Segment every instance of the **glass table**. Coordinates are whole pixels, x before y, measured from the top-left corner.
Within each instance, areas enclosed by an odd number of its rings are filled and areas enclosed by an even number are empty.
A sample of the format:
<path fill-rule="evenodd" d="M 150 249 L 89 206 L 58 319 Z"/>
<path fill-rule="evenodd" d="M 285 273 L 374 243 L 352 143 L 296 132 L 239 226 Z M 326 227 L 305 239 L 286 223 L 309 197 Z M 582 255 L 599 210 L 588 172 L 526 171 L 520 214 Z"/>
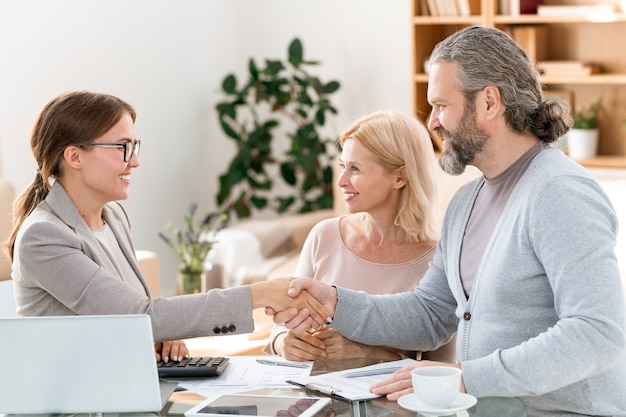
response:
<path fill-rule="evenodd" d="M 404 408 L 395 401 L 390 401 L 384 398 L 380 398 L 366 401 L 349 401 L 333 397 L 331 403 L 322 411 L 318 415 L 322 417 L 344 416 L 349 417 L 365 417 L 418 416 L 422 415 Z M 527 416 L 525 408 L 520 400 L 516 398 L 481 398 L 476 405 L 466 410 L 451 414 L 458 417 L 472 416 L 479 417 L 522 417 Z M 160 414 L 162 416 L 181 416 L 187 410 L 205 399 L 203 396 L 187 391 L 176 391 L 172 396 Z M 382 361 L 374 359 L 361 358 L 345 360 L 322 360 L 315 363 L 311 375 L 317 375 L 328 372 L 332 372 L 374 364 Z M 294 396 L 295 397 L 307 395 L 319 396 L 319 393 L 311 392 L 304 389 L 295 388 L 291 389 L 279 388 L 281 389 L 265 389 L 253 391 L 255 393 L 269 395 Z"/>

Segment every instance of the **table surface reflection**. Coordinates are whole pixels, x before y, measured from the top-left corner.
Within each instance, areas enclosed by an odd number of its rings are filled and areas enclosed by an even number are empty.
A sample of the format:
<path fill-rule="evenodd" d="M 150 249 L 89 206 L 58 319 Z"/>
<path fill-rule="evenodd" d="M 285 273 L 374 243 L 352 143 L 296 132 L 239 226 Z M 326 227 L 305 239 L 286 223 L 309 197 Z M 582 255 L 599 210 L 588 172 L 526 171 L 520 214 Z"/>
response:
<path fill-rule="evenodd" d="M 405 409 L 396 402 L 381 398 L 365 401 L 349 401 L 333 397 L 330 404 L 317 415 L 324 417 L 362 417 L 421 416 L 421 414 Z M 182 417 L 187 410 L 205 400 L 205 396 L 189 391 L 181 390 L 173 393 L 162 410 L 158 413 L 118 413 L 72 414 L 66 416 L 78 417 Z M 523 417 L 527 414 L 521 401 L 516 398 L 481 398 L 475 406 L 452 415 L 459 417 Z M 311 374 L 315 375 L 365 366 L 385 361 L 373 359 L 350 359 L 348 360 L 330 360 L 316 361 Z M 302 396 L 319 396 L 319 393 L 312 392 L 299 388 L 279 388 L 275 389 L 260 389 L 252 392 L 260 394 L 301 397 Z M 63 417 L 59 414 L 39 415 L 31 417 Z M 0 417 L 15 416 L 0 413 Z"/>
<path fill-rule="evenodd" d="M 317 415 L 323 417 L 341 416 L 352 417 L 364 417 L 419 416 L 423 415 L 403 408 L 396 402 L 381 398 L 365 401 L 349 401 L 332 397 L 331 404 Z M 516 398 L 483 398 L 474 406 L 467 410 L 451 415 L 459 417 L 471 416 L 480 417 L 522 417 L 527 415 L 522 402 Z M 382 362 L 382 360 L 363 358 L 358 359 L 326 360 L 316 361 L 311 374 L 316 375 L 369 365 Z M 184 412 L 204 399 L 201 395 L 186 391 L 174 392 L 160 416 L 181 416 Z M 296 396 L 311 395 L 315 396 L 320 394 L 297 388 L 291 389 L 280 388 L 282 389 L 263 389 L 252 392 L 259 394 L 276 395 L 286 396 L 291 395 Z"/>

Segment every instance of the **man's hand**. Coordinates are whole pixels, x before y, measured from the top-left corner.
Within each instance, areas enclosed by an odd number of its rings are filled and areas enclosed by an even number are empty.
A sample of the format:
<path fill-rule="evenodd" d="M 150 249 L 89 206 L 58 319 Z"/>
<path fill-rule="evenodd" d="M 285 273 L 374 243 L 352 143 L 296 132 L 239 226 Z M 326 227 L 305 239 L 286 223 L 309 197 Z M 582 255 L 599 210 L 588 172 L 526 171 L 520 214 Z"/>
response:
<path fill-rule="evenodd" d="M 411 371 L 417 367 L 434 366 L 449 366 L 461 368 L 461 364 L 455 364 L 431 361 L 421 361 L 416 364 L 407 366 L 395 372 L 389 377 L 377 383 L 370 387 L 370 392 L 379 395 L 386 395 L 387 400 L 397 401 L 401 396 L 415 392 L 413 391 Z M 460 392 L 466 392 L 465 386 L 462 379 Z"/>

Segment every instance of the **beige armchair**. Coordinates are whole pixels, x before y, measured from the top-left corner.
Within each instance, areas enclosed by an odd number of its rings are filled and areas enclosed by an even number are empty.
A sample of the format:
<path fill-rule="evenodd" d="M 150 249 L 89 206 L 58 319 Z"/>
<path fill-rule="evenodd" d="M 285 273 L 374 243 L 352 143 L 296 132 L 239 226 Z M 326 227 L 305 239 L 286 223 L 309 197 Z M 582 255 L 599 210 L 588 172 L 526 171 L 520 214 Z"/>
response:
<path fill-rule="evenodd" d="M 0 176 L 0 241 L 4 244 L 8 238 L 12 227 L 12 206 L 15 196 L 14 189 L 11 183 L 5 178 Z M 8 256 L 2 246 L 0 257 L 0 281 L 9 280 L 11 277 L 10 265 Z"/>

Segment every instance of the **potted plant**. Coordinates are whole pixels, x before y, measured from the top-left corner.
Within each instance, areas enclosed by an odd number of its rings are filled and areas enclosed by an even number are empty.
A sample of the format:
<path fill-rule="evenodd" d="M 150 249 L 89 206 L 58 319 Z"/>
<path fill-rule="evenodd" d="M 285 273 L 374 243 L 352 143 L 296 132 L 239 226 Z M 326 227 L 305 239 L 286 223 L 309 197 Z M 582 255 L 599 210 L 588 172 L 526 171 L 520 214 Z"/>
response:
<path fill-rule="evenodd" d="M 158 236 L 171 248 L 177 253 L 180 263 L 178 269 L 178 294 L 184 294 L 196 293 L 207 290 L 203 287 L 206 270 L 205 263 L 208 253 L 216 242 L 215 237 L 216 233 L 227 225 L 228 217 L 223 213 L 208 213 L 197 225 L 195 217 L 197 209 L 197 203 L 191 203 L 185 219 L 185 224 L 184 228 L 179 228 L 170 223 L 166 224 L 166 229 L 171 233 L 171 237 L 160 231 Z"/>
<path fill-rule="evenodd" d="M 265 59 L 265 66 L 258 66 L 254 59 L 249 59 L 247 80 L 242 84 L 238 84 L 235 74 L 227 74 L 222 83 L 223 100 L 216 105 L 220 125 L 225 135 L 236 143 L 237 151 L 226 170 L 219 178 L 219 187 L 216 199 L 221 211 L 228 213 L 234 212 L 238 218 L 250 217 L 254 209 L 272 209 L 279 213 L 289 211 L 304 212 L 333 207 L 332 163 L 334 138 L 325 137 L 321 130 L 327 120 L 328 115 L 338 113 L 328 97 L 341 86 L 337 81 L 323 82 L 307 70 L 319 62 L 305 60 L 301 41 L 296 37 L 288 46 L 288 55 L 285 61 Z M 276 130 L 282 131 L 279 135 L 288 137 L 288 143 L 275 143 L 274 138 Z M 277 195 L 277 190 L 288 190 L 284 195 Z"/>
<path fill-rule="evenodd" d="M 573 122 L 573 126 L 567 134 L 567 149 L 570 157 L 577 160 L 589 159 L 595 156 L 597 152 L 598 140 L 598 118 L 600 110 L 602 106 L 602 98 L 598 99 L 581 107 L 576 111 L 572 113 Z"/>

